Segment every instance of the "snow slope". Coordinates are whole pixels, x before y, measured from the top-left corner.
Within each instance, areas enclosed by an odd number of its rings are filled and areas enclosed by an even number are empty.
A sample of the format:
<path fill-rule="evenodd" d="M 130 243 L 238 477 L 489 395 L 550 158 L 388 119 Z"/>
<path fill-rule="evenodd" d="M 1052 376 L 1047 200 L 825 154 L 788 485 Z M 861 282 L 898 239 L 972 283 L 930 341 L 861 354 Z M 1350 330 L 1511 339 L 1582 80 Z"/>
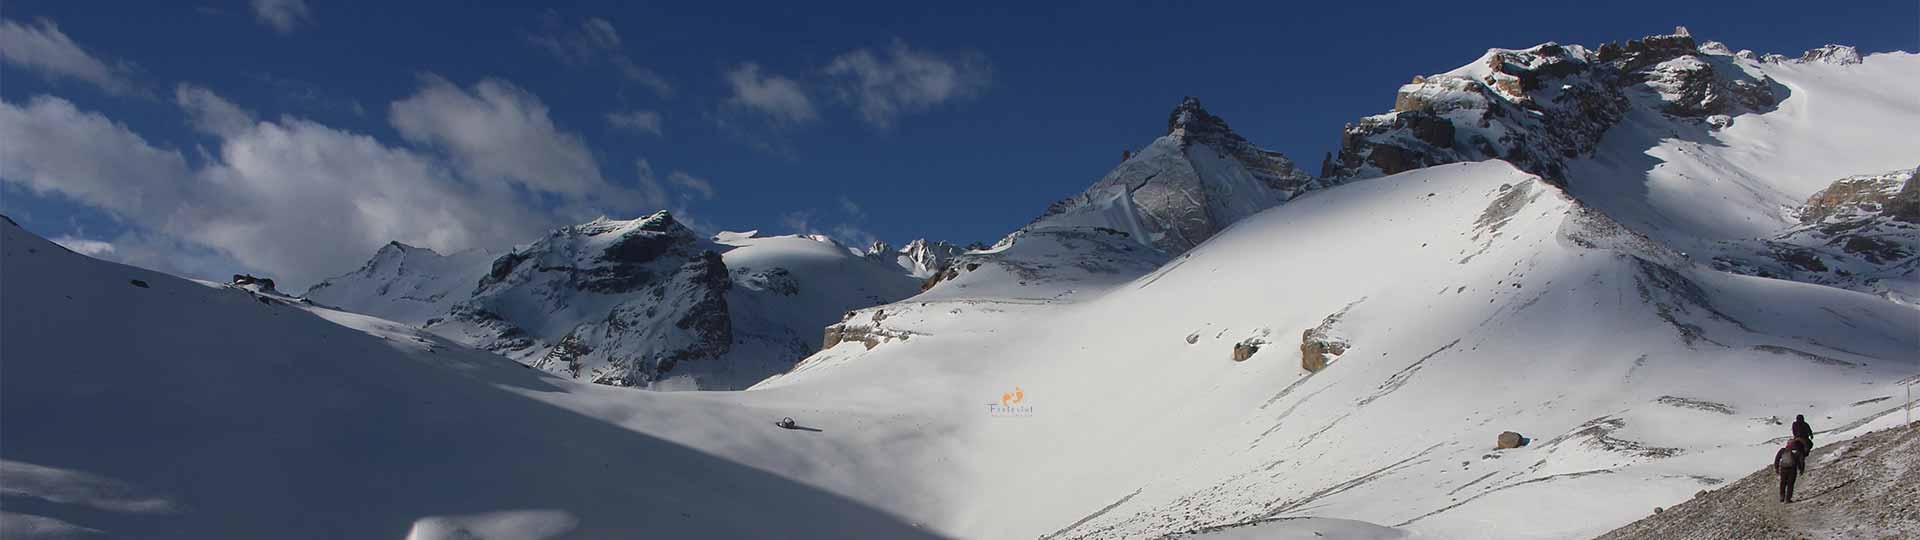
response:
<path fill-rule="evenodd" d="M 555 378 L 394 323 L 82 257 L 6 223 L 0 223 L 0 416 L 0 535 L 9 538 L 428 538 L 845 537 L 925 537 L 929 534 L 883 511 L 763 469 L 802 454 L 824 470 L 845 459 L 838 443 L 887 450 L 891 444 L 847 434 L 844 442 L 798 436 L 767 425 L 769 411 L 684 394 L 629 391 Z M 647 435 L 633 425 L 675 425 L 673 437 Z M 833 485 L 822 471 L 810 483 Z M 738 462 L 758 454 L 759 468 Z"/>
<path fill-rule="evenodd" d="M 1879 417 L 1890 411 L 1849 405 L 1891 391 L 1916 369 L 1920 312 L 1857 292 L 1715 272 L 1618 225 L 1504 162 L 1436 166 L 1316 192 L 1242 222 L 1149 275 L 1077 302 L 1033 304 L 988 298 L 922 297 L 864 312 L 872 333 L 910 338 L 839 343 L 752 390 L 828 395 L 883 386 L 900 398 L 946 405 L 971 479 L 935 525 L 957 536 L 1092 538 L 1154 536 L 1261 519 L 1308 516 L 1355 519 L 1435 537 L 1485 537 L 1487 522 L 1500 523 L 1499 537 L 1556 538 L 1595 534 L 1751 468 L 1728 457 L 1752 453 L 1783 429 L 1767 418 L 1797 412 L 1836 423 Z M 1322 326 L 1351 345 L 1319 373 L 1302 369 L 1301 334 Z M 1493 451 L 1494 436 L 1509 429 L 1534 439 L 1526 449 Z M 1260 347 L 1243 363 L 1229 358 L 1239 343 Z"/>
<path fill-rule="evenodd" d="M 1658 98 L 1645 93 L 1630 96 L 1637 103 L 1618 125 L 1609 130 L 1592 157 L 1570 164 L 1572 194 L 1635 228 L 1689 253 L 1695 260 L 1733 270 L 1855 288 L 1914 303 L 1920 296 L 1920 254 L 1910 248 L 1890 260 L 1865 260 L 1841 241 L 1829 246 L 1792 238 L 1799 227 L 1798 210 L 1816 193 L 1850 176 L 1883 174 L 1920 165 L 1920 144 L 1904 126 L 1920 122 L 1920 100 L 1905 89 L 1920 86 L 1920 53 L 1876 53 L 1855 64 L 1819 62 L 1761 62 L 1728 56 L 1702 55 L 1728 69 L 1748 70 L 1783 85 L 1786 96 L 1774 111 L 1733 116 L 1725 128 L 1675 121 L 1645 103 Z M 1794 258 L 1823 260 L 1815 269 L 1793 262 Z M 1909 227 L 1903 236 L 1920 239 L 1920 233 Z"/>

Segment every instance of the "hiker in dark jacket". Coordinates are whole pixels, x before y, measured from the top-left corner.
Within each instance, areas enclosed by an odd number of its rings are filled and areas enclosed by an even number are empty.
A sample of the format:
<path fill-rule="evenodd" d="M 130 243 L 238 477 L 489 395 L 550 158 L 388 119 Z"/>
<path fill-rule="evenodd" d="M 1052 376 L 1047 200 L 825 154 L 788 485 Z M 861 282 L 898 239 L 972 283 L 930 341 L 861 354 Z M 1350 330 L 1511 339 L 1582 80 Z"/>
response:
<path fill-rule="evenodd" d="M 1796 415 L 1796 419 L 1793 423 L 1791 429 L 1793 438 L 1805 439 L 1810 444 L 1812 440 L 1813 431 L 1808 423 L 1804 419 L 1804 415 Z"/>
<path fill-rule="evenodd" d="M 1785 503 L 1792 503 L 1794 486 L 1798 476 L 1804 465 L 1804 461 L 1796 449 L 1797 445 L 1790 441 L 1788 444 L 1777 451 L 1774 460 L 1774 468 L 1780 477 L 1779 492 L 1779 501 Z"/>

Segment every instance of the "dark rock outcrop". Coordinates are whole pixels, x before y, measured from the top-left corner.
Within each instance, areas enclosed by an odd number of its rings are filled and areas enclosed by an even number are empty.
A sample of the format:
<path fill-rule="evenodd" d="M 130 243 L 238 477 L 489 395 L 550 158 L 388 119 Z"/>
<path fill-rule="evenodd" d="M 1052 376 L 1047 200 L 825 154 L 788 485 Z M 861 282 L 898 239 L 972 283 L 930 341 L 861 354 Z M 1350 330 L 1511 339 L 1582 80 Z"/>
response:
<path fill-rule="evenodd" d="M 1350 123 L 1341 133 L 1341 150 L 1323 162 L 1321 177 L 1333 180 L 1379 176 L 1454 162 L 1502 159 L 1560 186 L 1567 182 L 1565 161 L 1592 153 L 1605 131 L 1620 121 L 1638 94 L 1651 95 L 1658 109 L 1673 116 L 1693 118 L 1717 128 L 1726 126 L 1732 113 L 1770 110 L 1778 102 L 1780 85 L 1764 77 L 1756 79 L 1731 64 L 1733 56 L 1706 53 L 1680 28 L 1675 34 L 1607 44 L 1594 51 L 1577 46 L 1548 43 L 1524 50 L 1491 50 L 1476 63 L 1448 73 L 1415 78 L 1397 92 L 1391 112 Z"/>

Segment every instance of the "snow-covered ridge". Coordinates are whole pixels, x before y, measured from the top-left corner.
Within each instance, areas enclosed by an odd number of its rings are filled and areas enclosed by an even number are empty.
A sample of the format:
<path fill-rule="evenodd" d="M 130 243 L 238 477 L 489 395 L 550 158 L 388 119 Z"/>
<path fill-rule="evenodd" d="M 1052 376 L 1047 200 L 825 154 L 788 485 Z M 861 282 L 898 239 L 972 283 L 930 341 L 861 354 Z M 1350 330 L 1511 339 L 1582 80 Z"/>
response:
<path fill-rule="evenodd" d="M 848 310 L 897 300 L 913 293 L 919 280 L 894 262 L 857 255 L 834 241 L 794 236 L 760 237 L 756 232 L 720 234 L 711 240 L 700 238 L 664 211 L 632 220 L 601 219 L 560 229 L 497 257 L 474 253 L 446 256 L 396 243 L 381 249 L 361 270 L 326 281 L 309 292 L 316 301 L 423 327 L 468 345 L 495 352 L 556 375 L 602 384 L 663 389 L 741 389 L 782 370 L 819 347 L 822 328 Z"/>
<path fill-rule="evenodd" d="M 487 264 L 497 255 L 483 250 L 471 250 L 444 256 L 430 249 L 391 242 L 381 248 L 359 270 L 322 281 L 309 288 L 302 296 L 327 305 L 348 306 L 361 313 L 410 324 L 423 324 L 426 320 L 444 315 L 452 305 L 470 295 L 488 268 Z"/>

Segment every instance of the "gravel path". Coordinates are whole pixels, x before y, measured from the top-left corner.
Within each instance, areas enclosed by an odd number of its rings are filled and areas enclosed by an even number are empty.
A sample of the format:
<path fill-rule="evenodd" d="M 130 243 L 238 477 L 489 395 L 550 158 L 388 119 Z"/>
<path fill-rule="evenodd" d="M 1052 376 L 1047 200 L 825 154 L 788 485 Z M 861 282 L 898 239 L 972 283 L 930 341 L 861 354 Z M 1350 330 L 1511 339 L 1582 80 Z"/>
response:
<path fill-rule="evenodd" d="M 1777 502 L 1778 479 L 1768 466 L 1722 488 L 1704 492 L 1684 503 L 1600 536 L 1598 540 L 1635 539 L 1911 539 L 1920 538 L 1920 425 L 1916 423 L 1873 432 L 1845 441 L 1814 449 L 1807 474 L 1800 478 L 1794 504 Z M 1772 457 L 1756 456 L 1755 462 L 1765 463 Z"/>

